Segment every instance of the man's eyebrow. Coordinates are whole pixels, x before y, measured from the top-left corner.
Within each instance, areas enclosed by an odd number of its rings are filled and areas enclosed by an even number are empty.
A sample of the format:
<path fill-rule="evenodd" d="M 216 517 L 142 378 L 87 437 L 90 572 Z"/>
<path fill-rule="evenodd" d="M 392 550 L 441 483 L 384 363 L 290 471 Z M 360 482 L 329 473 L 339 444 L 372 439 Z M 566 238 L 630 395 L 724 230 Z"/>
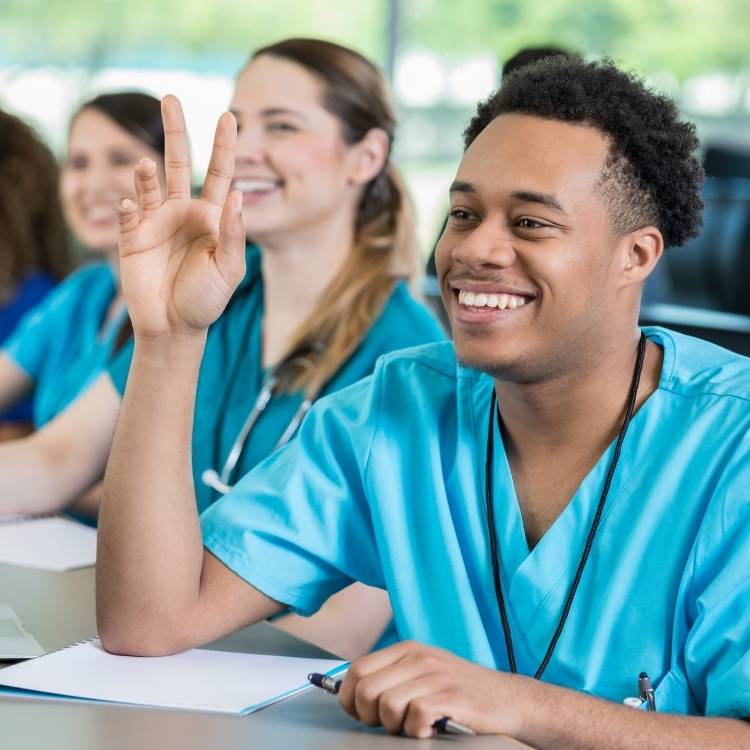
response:
<path fill-rule="evenodd" d="M 512 192 L 512 197 L 517 200 L 530 203 L 538 203 L 552 209 L 565 213 L 565 211 L 557 199 L 551 194 L 532 191 L 521 190 Z"/>
<path fill-rule="evenodd" d="M 476 193 L 477 191 L 475 186 L 471 183 L 463 181 L 457 180 L 451 184 L 449 189 L 449 193 L 453 193 L 457 192 L 464 193 Z"/>

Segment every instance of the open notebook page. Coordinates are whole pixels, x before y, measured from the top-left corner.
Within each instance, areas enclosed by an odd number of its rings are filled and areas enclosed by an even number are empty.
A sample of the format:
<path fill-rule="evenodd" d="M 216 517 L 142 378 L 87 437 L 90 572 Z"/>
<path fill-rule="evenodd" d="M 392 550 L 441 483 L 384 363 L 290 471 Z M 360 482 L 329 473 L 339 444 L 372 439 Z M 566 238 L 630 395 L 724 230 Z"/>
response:
<path fill-rule="evenodd" d="M 308 688 L 307 674 L 311 672 L 329 673 L 341 670 L 347 663 L 331 660 L 261 655 L 194 649 L 177 655 L 161 657 L 133 657 L 112 655 L 103 650 L 98 639 L 93 639 L 35 659 L 0 670 L 0 685 L 49 694 L 93 700 L 166 708 L 236 714 L 247 714 Z"/>

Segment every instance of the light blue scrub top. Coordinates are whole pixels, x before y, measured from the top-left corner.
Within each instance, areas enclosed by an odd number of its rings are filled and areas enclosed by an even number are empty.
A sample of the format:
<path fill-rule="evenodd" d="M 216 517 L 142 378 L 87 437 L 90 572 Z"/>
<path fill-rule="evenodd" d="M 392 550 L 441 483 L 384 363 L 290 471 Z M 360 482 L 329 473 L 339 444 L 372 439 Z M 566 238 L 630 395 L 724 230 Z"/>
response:
<path fill-rule="evenodd" d="M 382 358 L 373 376 L 319 403 L 308 416 L 295 441 L 268 459 L 201 517 L 205 546 L 254 587 L 303 614 L 314 613 L 331 594 L 355 580 L 388 589 L 399 635 L 444 648 L 488 667 L 507 670 L 508 662 L 493 584 L 486 526 L 484 475 L 492 378 L 457 365 L 451 343 L 439 343 Z M 634 694 L 639 671 L 651 675 L 660 711 L 750 717 L 750 360 L 704 342 L 659 328 L 647 328 L 648 337 L 664 348 L 660 386 L 633 417 L 595 543 L 569 618 L 543 680 L 620 702 Z M 533 674 L 542 658 L 559 619 L 612 456 L 612 445 L 581 484 L 569 505 L 531 552 L 528 548 L 501 435 L 495 430 L 494 498 L 502 577 L 520 673 Z"/>
<path fill-rule="evenodd" d="M 12 297 L 0 306 L 0 346 L 8 338 L 26 313 L 38 305 L 57 283 L 56 279 L 47 272 L 37 271 L 28 273 L 18 284 Z M 30 422 L 33 414 L 33 391 L 0 414 L 0 422 Z"/>
<path fill-rule="evenodd" d="M 202 482 L 201 475 L 208 468 L 221 473 L 225 461 L 262 387 L 264 374 L 261 364 L 261 325 L 263 305 L 263 290 L 260 269 L 260 251 L 252 246 L 247 249 L 247 273 L 221 316 L 210 328 L 200 371 L 197 389 L 192 447 L 192 462 L 198 510 L 202 511 L 221 496 Z M 411 296 L 405 283 L 398 282 L 383 310 L 359 346 L 324 389 L 323 394 L 332 393 L 371 374 L 379 357 L 394 350 L 445 339 L 445 333 L 428 310 Z M 251 432 L 229 482 L 235 482 L 271 453 L 302 402 L 302 393 L 278 394 L 273 397 Z M 132 342 L 115 359 L 109 369 L 113 383 L 120 393 L 124 393 L 132 352 Z"/>
<path fill-rule="evenodd" d="M 33 412 L 34 425 L 38 428 L 49 422 L 91 384 L 107 365 L 126 315 L 125 307 L 102 329 L 107 312 L 116 293 L 116 280 L 111 266 L 104 261 L 84 265 L 64 280 L 37 306 L 25 316 L 3 346 L 3 351 L 35 381 Z"/>

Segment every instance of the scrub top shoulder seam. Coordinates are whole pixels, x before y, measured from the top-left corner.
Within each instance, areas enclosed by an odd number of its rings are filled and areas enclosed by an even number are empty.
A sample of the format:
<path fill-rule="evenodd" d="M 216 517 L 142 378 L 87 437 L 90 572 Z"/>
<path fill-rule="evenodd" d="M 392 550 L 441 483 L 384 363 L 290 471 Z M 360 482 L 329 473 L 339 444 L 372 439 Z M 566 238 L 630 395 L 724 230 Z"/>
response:
<path fill-rule="evenodd" d="M 750 396 L 746 396 L 739 393 L 729 392 L 718 392 L 710 390 L 691 393 L 682 392 L 673 388 L 660 385 L 657 389 L 669 394 L 683 398 L 689 399 L 693 399 L 706 397 L 711 398 L 724 398 L 735 399 L 742 402 L 750 403 Z M 749 376 L 748 388 L 750 388 L 750 374 Z"/>
<path fill-rule="evenodd" d="M 371 431 L 363 467 L 363 482 L 366 489 L 369 485 L 370 465 L 373 447 L 380 425 L 380 418 L 382 411 L 382 395 L 383 391 L 382 384 L 382 373 L 378 371 L 372 382 L 372 386 L 375 390 L 373 401 L 376 405 L 375 420 Z"/>

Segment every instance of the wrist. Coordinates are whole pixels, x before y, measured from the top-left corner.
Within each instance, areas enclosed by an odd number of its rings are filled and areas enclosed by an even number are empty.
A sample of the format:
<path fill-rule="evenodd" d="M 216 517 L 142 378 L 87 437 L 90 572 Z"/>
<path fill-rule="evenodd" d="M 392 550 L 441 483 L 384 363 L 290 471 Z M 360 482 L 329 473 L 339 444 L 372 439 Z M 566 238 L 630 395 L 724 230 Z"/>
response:
<path fill-rule="evenodd" d="M 508 715 L 512 716 L 512 726 L 505 725 L 500 731 L 507 733 L 518 739 L 530 736 L 540 720 L 540 713 L 546 697 L 544 693 L 545 685 L 533 678 L 521 675 L 512 675 L 512 693 L 504 689 L 504 700 L 509 702 L 511 709 Z"/>
<path fill-rule="evenodd" d="M 173 333 L 156 336 L 145 336 L 137 334 L 134 337 L 134 352 L 133 359 L 143 363 L 148 363 L 159 367 L 180 368 L 201 361 L 207 337 L 207 330 L 203 329 L 192 333 Z"/>

